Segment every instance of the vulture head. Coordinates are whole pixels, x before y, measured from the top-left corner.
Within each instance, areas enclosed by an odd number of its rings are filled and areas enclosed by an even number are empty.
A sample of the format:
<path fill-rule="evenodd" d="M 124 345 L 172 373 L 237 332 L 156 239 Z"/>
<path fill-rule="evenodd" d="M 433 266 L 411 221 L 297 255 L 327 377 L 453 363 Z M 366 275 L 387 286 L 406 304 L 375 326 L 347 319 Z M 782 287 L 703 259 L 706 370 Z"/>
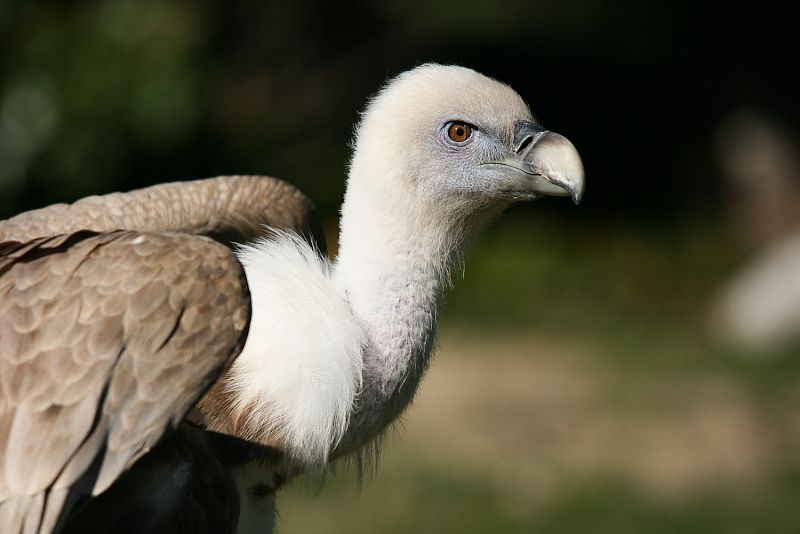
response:
<path fill-rule="evenodd" d="M 583 166 L 574 146 L 563 136 L 548 131 L 537 123 L 522 98 L 510 87 L 467 68 L 427 64 L 402 74 L 391 81 L 369 104 L 358 127 L 348 189 L 348 201 L 363 193 L 371 203 L 399 205 L 405 214 L 440 214 L 444 220 L 464 222 L 477 214 L 496 212 L 515 200 L 531 200 L 544 196 L 570 196 L 575 203 L 581 202 L 584 184 Z"/>

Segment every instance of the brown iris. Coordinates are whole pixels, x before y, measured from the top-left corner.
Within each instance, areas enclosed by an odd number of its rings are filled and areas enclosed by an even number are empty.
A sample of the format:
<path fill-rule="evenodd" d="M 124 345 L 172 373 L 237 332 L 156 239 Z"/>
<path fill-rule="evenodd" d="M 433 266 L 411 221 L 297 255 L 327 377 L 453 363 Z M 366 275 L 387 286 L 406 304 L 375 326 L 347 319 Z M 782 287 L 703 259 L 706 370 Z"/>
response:
<path fill-rule="evenodd" d="M 465 141 L 471 137 L 472 131 L 471 127 L 465 123 L 457 122 L 451 124 L 448 128 L 447 132 L 450 139 L 455 142 L 460 143 Z"/>

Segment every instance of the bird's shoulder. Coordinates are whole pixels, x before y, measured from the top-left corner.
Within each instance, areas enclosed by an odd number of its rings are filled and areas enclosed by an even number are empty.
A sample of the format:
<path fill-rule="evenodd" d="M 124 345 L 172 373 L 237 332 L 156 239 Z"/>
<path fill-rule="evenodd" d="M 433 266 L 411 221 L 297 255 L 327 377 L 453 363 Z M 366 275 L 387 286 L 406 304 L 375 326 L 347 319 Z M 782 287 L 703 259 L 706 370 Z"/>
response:
<path fill-rule="evenodd" d="M 165 183 L 131 191 L 84 197 L 71 204 L 56 204 L 22 213 L 0 222 L 0 243 L 11 241 L 21 243 L 44 237 L 68 234 L 83 230 L 102 232 L 121 230 L 156 232 L 177 232 L 199 235 L 206 235 L 226 244 L 249 241 L 264 234 L 265 227 L 276 228 L 294 231 L 305 236 L 324 251 L 326 246 L 324 231 L 317 211 L 311 200 L 292 184 L 269 176 L 245 175 L 234 175 L 188 181 Z"/>

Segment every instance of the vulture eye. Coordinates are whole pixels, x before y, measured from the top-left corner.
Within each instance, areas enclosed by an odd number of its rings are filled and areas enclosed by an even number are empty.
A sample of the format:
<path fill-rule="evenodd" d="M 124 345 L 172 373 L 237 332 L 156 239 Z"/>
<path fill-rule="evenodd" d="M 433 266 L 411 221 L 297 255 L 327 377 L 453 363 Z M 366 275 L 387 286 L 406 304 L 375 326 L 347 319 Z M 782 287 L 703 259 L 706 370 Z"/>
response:
<path fill-rule="evenodd" d="M 459 143 L 463 143 L 471 137 L 472 133 L 472 127 L 466 123 L 460 122 L 456 122 L 449 125 L 448 130 L 447 129 L 448 137 L 454 142 Z"/>

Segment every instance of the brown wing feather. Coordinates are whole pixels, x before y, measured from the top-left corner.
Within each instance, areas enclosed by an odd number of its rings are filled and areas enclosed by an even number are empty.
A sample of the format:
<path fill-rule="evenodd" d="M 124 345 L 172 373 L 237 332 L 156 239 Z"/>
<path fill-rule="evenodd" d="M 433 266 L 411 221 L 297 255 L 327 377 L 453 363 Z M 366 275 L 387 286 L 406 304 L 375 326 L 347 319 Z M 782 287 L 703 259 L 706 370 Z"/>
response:
<path fill-rule="evenodd" d="M 0 260 L 0 533 L 48 531 L 55 523 L 68 489 L 84 476 L 92 463 L 100 466 L 92 487 L 95 494 L 104 490 L 142 454 L 152 447 L 168 427 L 178 422 L 241 350 L 250 318 L 249 296 L 242 268 L 230 250 L 208 238 L 174 234 L 118 232 L 98 235 L 85 232 L 57 238 L 46 238 L 15 248 Z"/>

